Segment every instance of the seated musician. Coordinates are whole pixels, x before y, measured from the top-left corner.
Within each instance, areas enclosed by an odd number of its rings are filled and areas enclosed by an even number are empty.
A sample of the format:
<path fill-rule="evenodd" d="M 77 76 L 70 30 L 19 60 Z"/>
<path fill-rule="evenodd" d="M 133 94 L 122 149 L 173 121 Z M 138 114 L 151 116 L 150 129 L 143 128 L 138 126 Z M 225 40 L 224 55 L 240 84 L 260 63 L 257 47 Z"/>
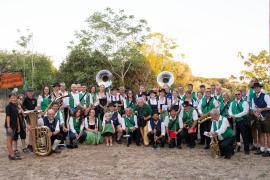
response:
<path fill-rule="evenodd" d="M 59 120 L 60 129 L 60 133 L 62 137 L 61 142 L 62 140 L 61 144 L 64 144 L 64 142 L 66 139 L 68 133 L 68 129 L 67 125 L 64 121 L 63 113 L 62 112 L 59 108 L 59 104 L 57 102 L 53 102 L 52 105 L 52 109 L 54 110 L 55 114 L 55 118 L 58 122 Z"/>
<path fill-rule="evenodd" d="M 111 115 L 111 119 L 113 122 L 115 130 L 116 130 L 117 136 L 116 142 L 119 144 L 123 143 L 122 142 L 121 139 L 123 132 L 123 131 L 125 128 L 125 123 L 124 123 L 122 118 L 119 112 L 118 111 L 118 105 L 113 103 L 110 103 L 109 106 L 109 112 Z M 103 121 L 105 121 L 105 117 L 104 116 Z"/>
<path fill-rule="evenodd" d="M 46 115 L 43 119 L 43 125 L 48 127 L 50 131 L 49 130 L 49 134 L 48 134 L 51 139 L 52 148 L 52 152 L 55 153 L 60 153 L 59 149 L 57 147 L 60 142 L 61 142 L 61 138 L 59 121 L 56 119 L 55 118 L 55 113 L 53 109 L 49 109 L 47 112 L 47 117 Z"/>
<path fill-rule="evenodd" d="M 150 144 L 155 148 L 157 148 L 157 145 L 160 144 L 160 147 L 164 147 L 165 141 L 165 126 L 163 122 L 161 122 L 160 118 L 159 120 L 159 116 L 158 111 L 154 111 L 154 112 L 151 119 L 148 122 L 148 137 L 150 141 Z"/>
<path fill-rule="evenodd" d="M 211 137 L 215 137 L 219 140 L 219 144 L 221 155 L 222 157 L 223 155 L 225 159 L 230 159 L 234 152 L 233 147 L 234 132 L 231 127 L 229 122 L 226 117 L 221 116 L 219 111 L 218 109 L 214 109 L 210 111 L 211 119 L 212 119 L 212 123 L 210 132 L 206 133 Z"/>
<path fill-rule="evenodd" d="M 132 142 L 133 139 L 135 141 L 137 146 L 141 145 L 140 144 L 140 133 L 138 127 L 137 121 L 137 117 L 136 115 L 132 113 L 132 109 L 130 108 L 126 108 L 125 111 L 125 115 L 123 116 L 123 120 L 125 123 L 125 129 L 126 135 L 129 135 L 128 140 L 128 147 Z"/>
<path fill-rule="evenodd" d="M 180 137 L 181 139 L 180 144 L 183 138 L 185 141 L 189 146 L 190 148 L 194 148 L 195 146 L 195 141 L 197 133 L 196 132 L 196 128 L 194 125 L 194 120 L 195 122 L 198 118 L 198 115 L 196 110 L 192 107 L 188 101 L 184 101 L 183 106 L 184 107 L 181 111 L 179 116 L 180 128 L 182 129 L 180 133 Z"/>
<path fill-rule="evenodd" d="M 180 130 L 179 115 L 178 117 L 176 109 L 172 108 L 170 110 L 170 115 L 165 118 L 165 124 L 166 130 L 168 137 L 169 144 L 169 148 L 171 148 L 178 147 L 176 148 L 181 149 L 181 141 L 180 134 L 181 128 Z"/>
<path fill-rule="evenodd" d="M 70 145 L 66 147 L 71 148 L 76 148 L 78 147 L 78 143 L 76 142 L 83 143 L 85 141 L 86 137 L 86 133 L 84 131 L 84 119 L 83 119 L 81 111 L 82 111 L 79 107 L 74 113 L 74 114 L 71 118 L 70 116 L 69 125 L 70 129 L 69 131 Z"/>

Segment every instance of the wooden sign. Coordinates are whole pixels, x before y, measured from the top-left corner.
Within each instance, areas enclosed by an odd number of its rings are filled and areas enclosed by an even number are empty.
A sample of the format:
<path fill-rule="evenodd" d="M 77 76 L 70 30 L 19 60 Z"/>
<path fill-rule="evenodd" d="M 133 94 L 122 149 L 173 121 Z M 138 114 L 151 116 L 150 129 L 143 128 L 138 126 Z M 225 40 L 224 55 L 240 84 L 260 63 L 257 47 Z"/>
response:
<path fill-rule="evenodd" d="M 0 88 L 12 88 L 16 87 L 23 86 L 24 82 L 23 77 L 21 72 L 4 72 L 6 73 L 2 73 L 0 79 Z"/>

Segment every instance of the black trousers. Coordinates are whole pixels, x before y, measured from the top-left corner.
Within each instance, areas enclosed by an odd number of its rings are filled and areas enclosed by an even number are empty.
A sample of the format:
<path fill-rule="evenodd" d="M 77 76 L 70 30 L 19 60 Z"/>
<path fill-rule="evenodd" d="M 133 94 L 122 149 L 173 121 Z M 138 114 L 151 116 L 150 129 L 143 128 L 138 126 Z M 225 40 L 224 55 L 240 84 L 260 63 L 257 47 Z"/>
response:
<path fill-rule="evenodd" d="M 66 125 L 67 123 L 67 122 L 69 114 L 69 109 L 70 108 L 66 107 L 64 109 L 64 121 Z"/>
<path fill-rule="evenodd" d="M 234 138 L 229 138 L 225 139 L 219 142 L 220 152 L 221 150 L 221 155 L 227 156 L 231 156 L 233 153 L 233 149 L 234 151 L 233 146 L 233 142 Z"/>
<path fill-rule="evenodd" d="M 249 151 L 250 137 L 250 132 L 251 134 L 250 130 L 251 130 L 249 121 L 245 120 L 243 120 L 239 122 L 236 122 L 236 134 L 239 134 L 239 140 L 237 139 L 238 137 L 236 137 L 236 141 L 239 142 L 240 142 L 240 135 L 242 136 L 244 145 L 244 149 L 245 151 Z"/>
<path fill-rule="evenodd" d="M 62 138 L 62 137 L 60 133 L 59 133 L 55 135 L 52 135 L 51 138 L 51 144 L 52 146 L 54 142 L 57 138 L 57 140 L 61 140 Z"/>
<path fill-rule="evenodd" d="M 150 132 L 147 134 L 149 141 L 149 143 L 153 145 L 155 144 L 154 138 L 154 133 Z M 156 141 L 156 144 L 160 144 L 162 148 L 163 146 L 164 148 L 165 141 L 165 137 L 162 137 L 162 138 Z M 160 137 L 161 133 L 157 133 L 156 136 Z"/>
<path fill-rule="evenodd" d="M 138 146 L 140 143 L 140 132 L 138 128 L 137 128 L 132 132 L 126 133 L 124 134 L 128 134 L 131 136 L 127 138 L 128 142 L 128 144 L 132 144 L 132 141 L 136 141 L 135 142 Z"/>
<path fill-rule="evenodd" d="M 190 134 L 189 134 L 187 129 L 184 128 L 180 133 L 180 134 L 181 143 L 183 139 L 185 139 L 185 141 L 190 147 L 194 147 L 195 145 L 195 141 L 197 133 L 196 135 L 196 133 Z"/>
<path fill-rule="evenodd" d="M 206 145 L 209 146 L 209 145 L 211 141 L 212 140 L 208 137 L 204 135 L 204 133 L 205 131 L 210 132 L 211 128 L 211 121 L 209 120 L 205 122 L 201 124 L 200 123 L 200 128 L 201 142 L 204 143 L 206 142 Z"/>

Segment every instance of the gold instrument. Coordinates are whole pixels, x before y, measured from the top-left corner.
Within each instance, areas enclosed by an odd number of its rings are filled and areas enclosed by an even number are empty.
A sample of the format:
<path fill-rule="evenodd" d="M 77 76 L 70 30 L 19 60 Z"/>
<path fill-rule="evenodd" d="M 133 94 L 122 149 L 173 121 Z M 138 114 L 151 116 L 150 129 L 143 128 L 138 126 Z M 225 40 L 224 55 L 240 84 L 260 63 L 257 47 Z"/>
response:
<path fill-rule="evenodd" d="M 265 116 L 264 118 L 263 115 L 259 112 L 255 110 L 252 111 L 255 117 L 260 121 L 264 121 L 265 120 Z M 258 107 L 256 106 L 255 106 L 256 108 Z"/>
<path fill-rule="evenodd" d="M 112 73 L 110 71 L 106 70 L 102 70 L 98 72 L 96 76 L 96 82 L 98 85 L 99 86 L 104 85 L 106 89 L 107 88 L 110 87 L 112 84 Z"/>
<path fill-rule="evenodd" d="M 158 82 L 159 86 L 163 87 L 166 83 L 169 87 L 170 86 L 174 83 L 174 77 L 172 73 L 168 71 L 162 71 L 162 72 L 158 74 L 157 79 L 157 84 Z"/>
<path fill-rule="evenodd" d="M 198 124 L 196 123 L 201 124 L 209 120 L 211 120 L 211 118 L 210 113 L 208 113 L 204 115 L 199 118 L 195 121 L 194 120 L 193 127 L 195 127 L 196 125 Z"/>
<path fill-rule="evenodd" d="M 212 138 L 212 142 L 210 144 L 211 156 L 214 158 L 218 158 L 220 155 L 220 150 L 218 140 L 218 136 L 213 136 Z"/>
<path fill-rule="evenodd" d="M 40 156 L 45 156 L 49 155 L 52 149 L 51 146 L 51 140 L 49 136 L 48 137 L 49 129 L 49 128 L 45 126 L 37 127 L 37 115 L 38 111 L 28 111 L 23 113 L 26 114 L 29 116 L 29 117 L 31 128 L 32 144 L 34 153 Z"/>
<path fill-rule="evenodd" d="M 51 107 L 54 102 L 57 102 L 59 105 L 59 109 L 62 103 L 62 99 L 66 97 L 69 97 L 71 95 L 67 94 L 69 95 L 61 96 L 60 96 L 54 99 L 48 106 L 45 110 L 44 113 L 46 113 Z"/>

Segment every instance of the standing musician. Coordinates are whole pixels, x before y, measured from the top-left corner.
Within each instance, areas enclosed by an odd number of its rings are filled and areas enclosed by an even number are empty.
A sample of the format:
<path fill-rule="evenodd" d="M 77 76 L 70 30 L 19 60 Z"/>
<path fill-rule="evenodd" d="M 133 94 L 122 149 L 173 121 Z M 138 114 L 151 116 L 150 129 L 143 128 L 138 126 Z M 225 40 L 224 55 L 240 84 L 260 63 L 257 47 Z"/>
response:
<path fill-rule="evenodd" d="M 223 103 L 222 91 L 221 87 L 217 87 L 216 89 L 216 93 L 214 97 L 215 97 L 215 99 L 221 103 L 222 101 Z"/>
<path fill-rule="evenodd" d="M 114 87 L 111 89 L 111 93 L 109 102 L 118 106 L 119 108 L 119 112 L 124 103 L 123 102 L 120 95 L 118 93 L 118 89 Z M 121 115 L 121 112 L 120 113 Z"/>
<path fill-rule="evenodd" d="M 205 96 L 203 97 L 198 106 L 198 111 L 201 116 L 208 114 L 211 110 L 218 107 L 219 105 L 218 101 L 213 97 L 211 97 L 211 89 L 209 88 L 207 88 L 205 92 Z M 200 132 L 201 140 L 199 144 L 205 144 L 205 140 L 206 142 L 205 149 L 209 149 L 209 145 L 211 140 L 210 138 L 205 136 L 203 133 L 206 131 L 210 131 L 211 125 L 211 121 L 206 121 L 200 124 Z"/>
<path fill-rule="evenodd" d="M 152 117 L 150 121 L 148 121 L 148 134 L 147 134 L 150 141 L 150 144 L 154 147 L 152 148 L 157 148 L 157 145 L 160 144 L 160 147 L 164 147 L 165 141 L 165 127 L 164 122 L 161 122 L 160 118 L 159 120 L 159 115 L 157 111 L 154 111 Z"/>
<path fill-rule="evenodd" d="M 128 137 L 128 147 L 132 142 L 133 139 L 135 141 L 137 146 L 140 146 L 140 133 L 138 128 L 137 117 L 136 115 L 132 113 L 132 109 L 130 108 L 126 108 L 125 111 L 125 116 L 124 114 L 123 119 L 125 123 L 125 130 L 126 134 L 130 135 L 130 137 Z"/>
<path fill-rule="evenodd" d="M 247 115 L 249 111 L 249 106 L 247 102 L 242 99 L 242 94 L 240 90 L 239 90 L 235 92 L 235 98 L 230 105 L 229 111 L 229 115 L 233 120 L 236 124 L 236 134 L 241 134 L 244 144 L 244 148 L 245 154 L 249 154 L 250 153 L 249 144 L 250 128 L 250 123 L 248 118 Z M 240 140 L 240 136 L 238 137 L 236 137 L 237 146 L 241 146 Z"/>
<path fill-rule="evenodd" d="M 202 86 L 201 84 L 199 88 L 200 88 L 199 92 L 202 94 L 202 98 L 205 94 L 205 85 L 203 83 Z M 198 94 L 198 93 L 197 92 L 197 94 Z"/>
<path fill-rule="evenodd" d="M 80 100 L 79 95 L 77 92 L 77 86 L 76 84 L 72 84 L 71 86 L 71 90 L 69 98 L 69 107 L 71 115 L 73 115 L 75 113 L 76 109 L 80 104 Z"/>
<path fill-rule="evenodd" d="M 148 126 L 147 122 L 150 120 L 152 112 L 151 107 L 145 103 L 145 99 L 144 101 L 143 97 L 139 97 L 141 98 L 138 98 L 136 107 L 135 108 L 135 112 L 137 116 L 138 120 L 138 125 L 140 128 L 141 137 L 142 137 L 144 145 L 147 146 L 149 145 L 149 142 L 147 134 L 148 132 Z"/>
<path fill-rule="evenodd" d="M 118 105 L 120 106 L 118 106 L 120 114 L 123 115 L 125 113 L 124 104 L 125 101 L 127 97 L 125 90 L 126 91 L 124 86 L 120 86 L 119 89 L 119 95 L 121 100 L 121 104 Z"/>
<path fill-rule="evenodd" d="M 99 88 L 99 92 L 97 94 L 97 100 L 95 105 L 96 107 L 95 109 L 96 113 L 96 117 L 100 119 L 103 119 L 104 114 L 107 107 L 109 103 L 108 100 L 108 96 L 106 92 L 105 91 L 105 87 L 104 85 L 100 85 Z"/>
<path fill-rule="evenodd" d="M 223 92 L 222 97 L 223 101 L 221 102 L 220 103 L 220 115 L 227 118 L 229 122 L 233 129 L 233 122 L 232 118 L 230 118 L 228 111 L 229 111 L 230 103 L 231 103 L 230 100 L 230 96 L 228 91 L 224 91 L 226 92 Z"/>
<path fill-rule="evenodd" d="M 178 89 L 178 96 L 181 102 L 181 105 L 184 101 L 185 95 L 184 87 L 183 86 L 179 86 Z"/>
<path fill-rule="evenodd" d="M 194 148 L 195 147 L 196 131 L 194 123 L 198 118 L 198 115 L 196 110 L 192 107 L 188 101 L 184 101 L 183 106 L 184 107 L 181 111 L 179 117 L 179 121 L 180 129 L 182 129 L 180 133 L 180 140 L 181 138 L 180 144 L 183 138 L 186 142 L 188 144 L 190 148 Z"/>
<path fill-rule="evenodd" d="M 90 101 L 90 105 L 92 109 L 95 108 L 97 100 L 97 96 L 96 87 L 95 86 L 91 86 L 90 89 L 89 97 Z"/>
<path fill-rule="evenodd" d="M 210 111 L 211 119 L 212 119 L 212 123 L 210 132 L 208 132 L 208 136 L 213 137 L 217 137 L 219 141 L 219 147 L 221 152 L 221 156 L 224 156 L 225 159 L 230 159 L 234 152 L 233 151 L 233 141 L 234 133 L 226 117 L 221 116 L 218 109 L 214 109 Z"/>
<path fill-rule="evenodd" d="M 159 111 L 161 121 L 164 121 L 165 117 L 168 116 L 168 100 L 166 96 L 166 94 L 167 94 L 165 89 L 161 89 L 159 92 L 158 105 L 158 113 Z"/>
<path fill-rule="evenodd" d="M 179 98 L 178 97 L 178 93 L 177 89 L 174 89 L 172 93 L 172 99 L 171 103 L 170 108 L 173 107 L 177 112 L 177 114 L 179 114 L 181 109 L 181 104 L 182 104 Z"/>
<path fill-rule="evenodd" d="M 49 132 L 48 136 L 50 137 L 52 146 L 52 152 L 55 153 L 59 153 L 62 151 L 59 151 L 57 147 L 59 143 L 60 143 L 62 138 L 60 132 L 60 124 L 58 120 L 56 119 L 55 118 L 55 111 L 53 109 L 49 109 L 47 112 L 47 117 L 46 115 L 43 119 L 43 125 L 49 128 Z"/>
<path fill-rule="evenodd" d="M 51 86 L 45 85 L 43 88 L 42 95 L 39 95 L 39 96 L 37 100 L 37 108 L 42 110 L 43 113 L 48 107 L 48 106 L 51 102 L 50 87 Z"/>
<path fill-rule="evenodd" d="M 216 95 L 216 86 L 217 85 L 213 84 L 210 86 L 211 92 L 211 97 L 215 97 Z"/>
<path fill-rule="evenodd" d="M 53 85 L 53 91 L 51 96 L 51 100 L 53 101 L 57 98 L 63 95 L 61 94 L 60 89 L 60 84 L 57 82 L 56 81 Z"/>
<path fill-rule="evenodd" d="M 151 108 L 152 112 L 158 112 L 158 104 L 159 104 L 156 96 L 156 92 L 155 92 L 152 90 L 150 90 L 149 95 L 150 93 L 150 97 L 148 101 L 147 102 L 148 104 Z"/>
<path fill-rule="evenodd" d="M 260 146 L 261 144 L 260 150 L 259 150 L 254 154 L 262 154 L 263 157 L 269 157 L 270 155 L 270 96 L 262 91 L 262 87 L 264 87 L 259 83 L 254 83 L 255 96 L 254 97 L 252 101 L 252 105 L 254 114 L 257 118 L 256 122 L 256 126 L 258 131 Z"/>
<path fill-rule="evenodd" d="M 129 108 L 131 108 L 134 112 L 136 104 L 136 99 L 132 90 L 130 89 L 128 90 L 127 91 L 127 96 L 124 102 L 124 109 Z"/>
<path fill-rule="evenodd" d="M 64 123 L 67 125 L 68 124 L 67 119 L 68 121 L 69 109 L 69 97 L 65 97 L 61 100 L 63 100 L 62 107 L 59 108 L 62 108 L 64 115 L 63 113 L 64 117 Z M 63 96 L 67 96 L 69 94 L 66 90 L 66 86 L 64 82 L 60 83 L 60 89 L 61 93 Z"/>
<path fill-rule="evenodd" d="M 169 148 L 171 148 L 178 147 L 176 148 L 181 149 L 181 144 L 180 131 L 181 133 L 179 117 L 177 114 L 175 109 L 173 108 L 171 108 L 170 111 L 170 115 L 166 117 L 166 118 L 164 122 L 166 129 L 166 130 L 168 137 L 169 144 Z"/>
<path fill-rule="evenodd" d="M 139 87 L 139 92 L 136 96 L 136 99 L 137 101 L 140 96 L 141 98 L 143 94 L 146 93 L 145 87 L 142 83 Z"/>
<path fill-rule="evenodd" d="M 89 107 L 90 103 L 90 97 L 89 99 L 90 94 L 87 92 L 87 88 L 86 85 L 82 85 L 81 88 L 81 92 L 79 92 L 79 95 L 80 103 L 85 110 L 87 107 Z"/>
<path fill-rule="evenodd" d="M 192 93 L 191 94 L 191 96 L 192 100 L 196 101 L 197 99 L 197 95 L 195 91 L 193 91 L 193 84 L 188 84 L 188 92 Z"/>

